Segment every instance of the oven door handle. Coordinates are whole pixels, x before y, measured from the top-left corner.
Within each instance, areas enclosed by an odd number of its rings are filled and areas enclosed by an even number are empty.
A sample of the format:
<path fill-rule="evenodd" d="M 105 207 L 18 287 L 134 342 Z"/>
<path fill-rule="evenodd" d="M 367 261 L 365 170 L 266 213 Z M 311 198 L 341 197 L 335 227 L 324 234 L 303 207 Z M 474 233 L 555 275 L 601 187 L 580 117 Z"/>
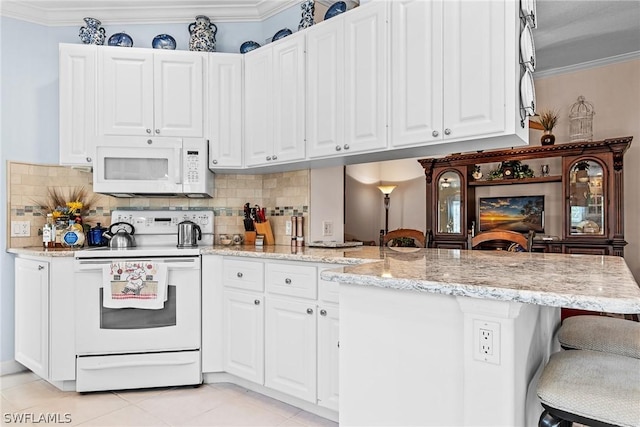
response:
<path fill-rule="evenodd" d="M 113 262 L 153 262 L 166 264 L 168 269 L 174 270 L 199 269 L 200 265 L 199 258 L 187 258 L 183 259 L 177 258 L 179 259 L 128 259 L 88 260 L 79 260 L 76 264 L 76 271 L 102 270 L 103 267 L 109 265 Z"/>
<path fill-rule="evenodd" d="M 137 367 L 160 366 L 168 366 L 166 365 L 174 366 L 192 364 L 195 362 L 191 360 L 170 360 L 152 361 L 140 360 L 142 361 L 130 362 L 120 362 L 104 363 L 97 366 L 83 367 L 82 370 L 93 370 L 114 369 L 126 367 Z"/>

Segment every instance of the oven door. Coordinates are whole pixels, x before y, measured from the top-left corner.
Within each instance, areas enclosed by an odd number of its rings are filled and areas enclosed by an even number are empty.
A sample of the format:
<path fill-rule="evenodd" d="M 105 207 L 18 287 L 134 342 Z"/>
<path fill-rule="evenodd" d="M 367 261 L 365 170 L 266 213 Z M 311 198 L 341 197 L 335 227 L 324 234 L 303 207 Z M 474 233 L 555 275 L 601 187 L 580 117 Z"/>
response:
<path fill-rule="evenodd" d="M 96 158 L 94 164 L 94 192 L 117 195 L 144 193 L 155 194 L 181 194 L 183 190 L 183 178 L 182 139 L 176 138 L 139 138 L 110 137 L 100 141 L 96 147 Z"/>
<path fill-rule="evenodd" d="M 117 259 L 116 262 L 129 261 L 135 262 L 148 261 L 167 264 L 168 296 L 162 309 L 121 308 L 117 309 L 103 307 L 103 266 L 108 265 L 114 260 L 106 259 L 76 259 L 75 287 L 76 355 L 119 354 L 200 349 L 201 312 L 200 257 L 173 257 L 171 258 L 151 258 Z"/>

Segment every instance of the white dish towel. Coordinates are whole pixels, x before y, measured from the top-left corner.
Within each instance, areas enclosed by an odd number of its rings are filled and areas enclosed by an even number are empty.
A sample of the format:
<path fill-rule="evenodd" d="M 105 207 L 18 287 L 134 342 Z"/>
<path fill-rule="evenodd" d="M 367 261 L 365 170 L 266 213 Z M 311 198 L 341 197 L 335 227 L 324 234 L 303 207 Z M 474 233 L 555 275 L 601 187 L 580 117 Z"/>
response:
<path fill-rule="evenodd" d="M 107 308 L 129 308 L 152 309 L 162 309 L 167 298 L 167 264 L 143 261 L 128 261 L 114 262 L 103 267 L 103 306 Z"/>

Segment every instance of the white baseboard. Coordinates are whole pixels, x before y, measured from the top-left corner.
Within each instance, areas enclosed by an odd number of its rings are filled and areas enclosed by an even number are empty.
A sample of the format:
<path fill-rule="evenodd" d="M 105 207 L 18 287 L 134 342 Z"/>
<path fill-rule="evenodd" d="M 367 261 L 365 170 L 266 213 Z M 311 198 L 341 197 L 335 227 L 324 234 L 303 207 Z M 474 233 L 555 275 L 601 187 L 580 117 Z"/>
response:
<path fill-rule="evenodd" d="M 23 365 L 14 360 L 10 360 L 8 361 L 0 362 L 0 376 L 3 376 L 13 374 L 27 370 Z"/>

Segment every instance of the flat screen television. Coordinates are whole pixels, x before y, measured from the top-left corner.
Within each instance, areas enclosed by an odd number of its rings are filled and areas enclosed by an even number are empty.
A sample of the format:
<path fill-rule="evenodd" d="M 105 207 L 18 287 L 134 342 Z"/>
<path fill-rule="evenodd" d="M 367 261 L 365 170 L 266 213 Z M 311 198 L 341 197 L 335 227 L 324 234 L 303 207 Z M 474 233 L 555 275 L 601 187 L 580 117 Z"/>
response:
<path fill-rule="evenodd" d="M 501 229 L 525 233 L 532 230 L 538 233 L 544 233 L 544 195 L 536 196 L 494 197 L 479 198 L 479 231 L 486 231 L 494 229 Z"/>

